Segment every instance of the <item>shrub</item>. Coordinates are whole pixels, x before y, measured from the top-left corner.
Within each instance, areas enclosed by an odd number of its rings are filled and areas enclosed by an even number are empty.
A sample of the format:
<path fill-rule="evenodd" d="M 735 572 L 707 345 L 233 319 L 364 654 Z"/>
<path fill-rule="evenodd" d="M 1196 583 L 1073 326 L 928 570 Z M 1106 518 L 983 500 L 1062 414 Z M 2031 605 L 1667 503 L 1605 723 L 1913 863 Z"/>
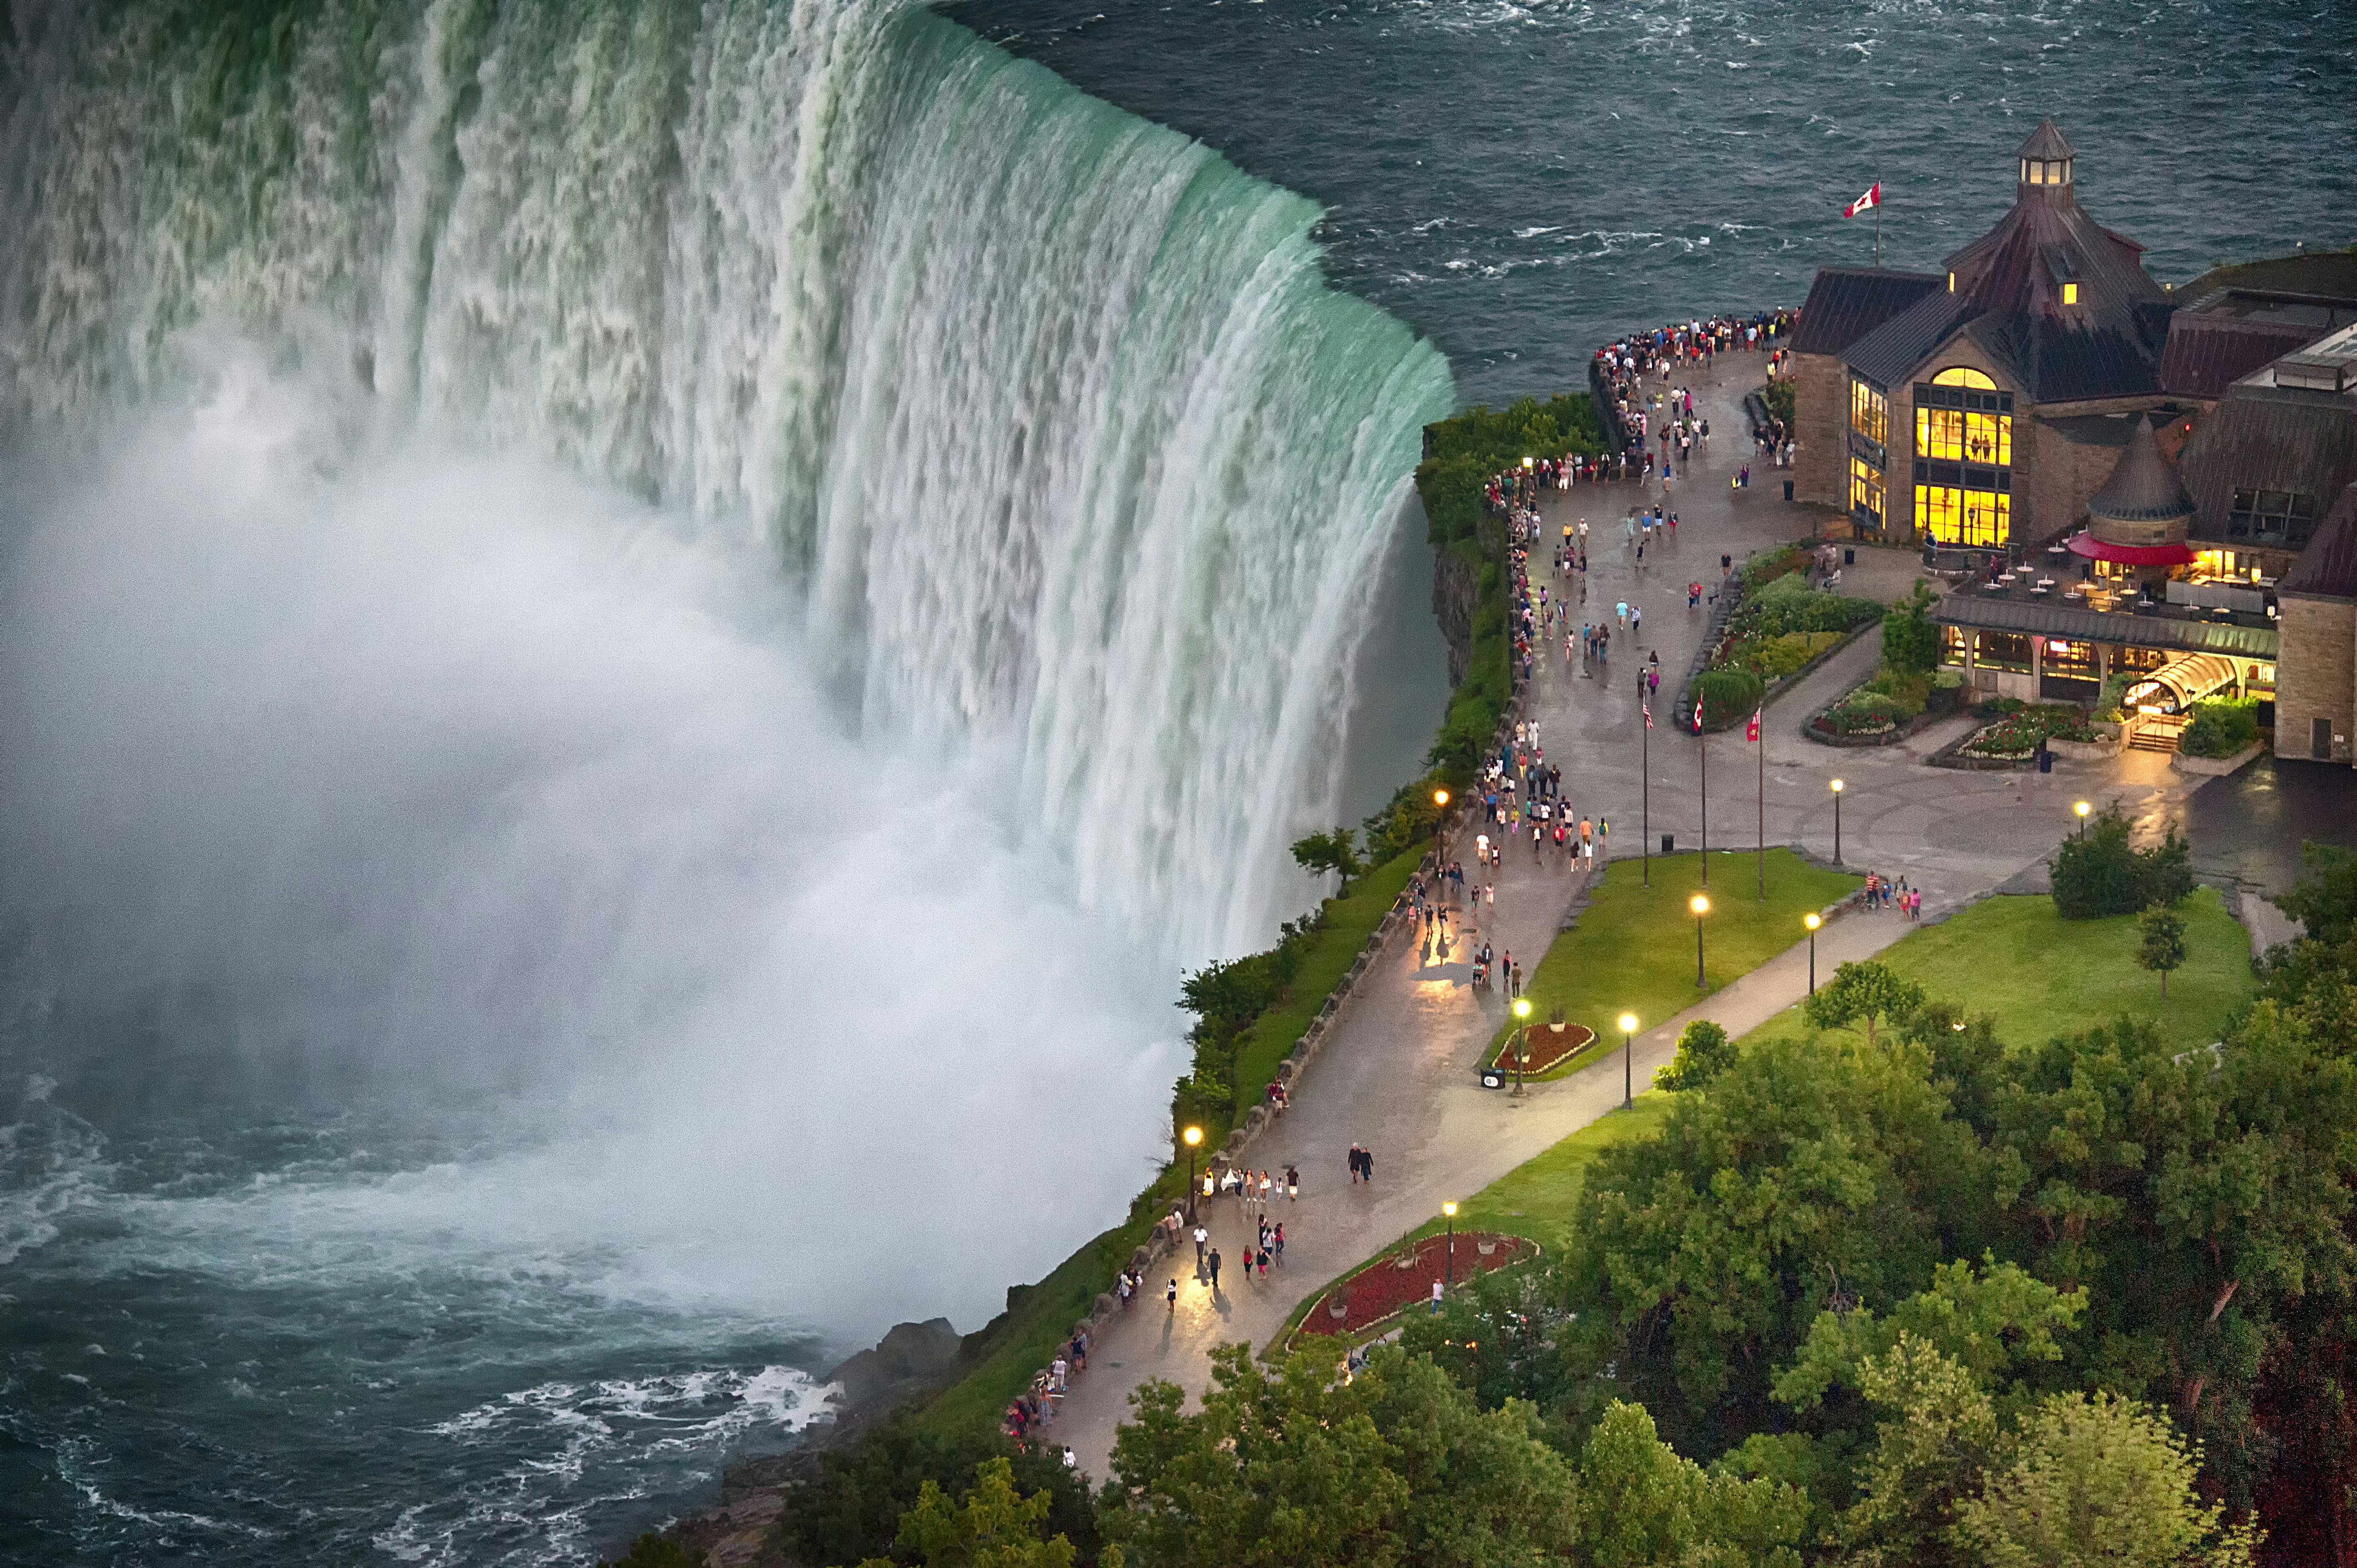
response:
<path fill-rule="evenodd" d="M 1833 733 L 1846 735 L 1871 734 L 1888 730 L 1913 716 L 1893 699 L 1861 688 L 1848 694 L 1823 715 L 1823 726 Z"/>
<path fill-rule="evenodd" d="M 1928 585 L 1919 578 L 1911 593 L 1884 618 L 1884 663 L 1889 670 L 1901 675 L 1928 674 L 1937 664 L 1939 653 L 1939 632 L 1928 615 L 1934 597 Z"/>
<path fill-rule="evenodd" d="M 1781 680 L 1794 674 L 1817 655 L 1841 639 L 1838 632 L 1787 632 L 1749 644 L 1742 663 L 1765 681 Z"/>
<path fill-rule="evenodd" d="M 2179 740 L 2180 750 L 2186 755 L 2208 758 L 2230 757 L 2255 742 L 2258 733 L 2255 699 L 2216 698 L 2195 703 L 2191 720 Z"/>
<path fill-rule="evenodd" d="M 1701 708 L 1706 727 L 1720 727 L 1753 712 L 1764 697 L 1765 684 L 1759 676 L 1745 669 L 1722 669 L 1706 671 L 1695 679 L 1694 689 L 1695 700 Z"/>
<path fill-rule="evenodd" d="M 2052 896 L 2059 914 L 2064 919 L 2085 919 L 2136 913 L 2154 904 L 2172 904 L 2190 893 L 2190 847 L 2172 823 L 2159 845 L 2138 851 L 2130 844 L 2128 822 L 2115 804 L 2089 821 L 2083 833 L 2065 840 L 2051 864 Z"/>
<path fill-rule="evenodd" d="M 1724 1027 L 1710 1020 L 1697 1020 L 1688 1025 L 1679 1036 L 1674 1062 L 1655 1079 L 1658 1087 L 1674 1090 L 1691 1090 L 1702 1088 L 1736 1061 L 1736 1049 Z"/>

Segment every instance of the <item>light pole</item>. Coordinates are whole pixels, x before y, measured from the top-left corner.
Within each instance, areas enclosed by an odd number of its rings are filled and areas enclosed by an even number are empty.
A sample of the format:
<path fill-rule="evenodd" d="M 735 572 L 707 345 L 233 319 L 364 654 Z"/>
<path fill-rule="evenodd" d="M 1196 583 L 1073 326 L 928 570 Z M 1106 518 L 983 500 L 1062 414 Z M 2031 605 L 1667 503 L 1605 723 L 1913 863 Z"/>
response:
<path fill-rule="evenodd" d="M 1453 1199 L 1442 1205 L 1448 1226 L 1448 1245 L 1446 1276 L 1446 1283 L 1453 1287 L 1453 1223 L 1458 1206 Z"/>
<path fill-rule="evenodd" d="M 1703 918 L 1710 910 L 1710 903 L 1706 896 L 1697 893 L 1689 900 L 1689 907 L 1695 918 L 1697 944 L 1697 989 L 1706 989 L 1704 967 L 1704 949 Z"/>
<path fill-rule="evenodd" d="M 1834 795 L 1835 810 L 1835 844 L 1834 864 L 1839 866 L 1843 862 L 1841 844 L 1841 800 L 1845 787 L 1844 780 L 1837 778 L 1830 780 L 1830 788 Z"/>
<path fill-rule="evenodd" d="M 2079 838 L 2083 841 L 2086 823 L 2093 808 L 2089 801 L 2083 800 L 2074 803 L 2073 811 L 2079 821 Z"/>
<path fill-rule="evenodd" d="M 1633 1033 L 1638 1025 L 1637 1016 L 1631 1013 L 1622 1013 L 1617 1021 L 1624 1035 L 1624 1110 L 1633 1108 L 1633 1072 L 1632 1064 Z"/>
<path fill-rule="evenodd" d="M 1446 822 L 1446 811 L 1450 796 L 1446 789 L 1436 789 L 1432 797 L 1436 807 L 1436 826 L 1435 871 L 1436 878 L 1442 878 L 1445 871 Z"/>
<path fill-rule="evenodd" d="M 1527 1026 L 1532 1009 L 1531 1004 L 1527 997 L 1517 997 L 1512 1006 L 1518 1022 L 1516 1079 L 1514 1095 L 1518 1098 L 1523 1094 L 1523 1076 L 1527 1052 Z"/>
<path fill-rule="evenodd" d="M 1196 1220 L 1196 1152 L 1202 1140 L 1203 1134 L 1200 1126 L 1191 1125 L 1183 1130 L 1182 1139 L 1189 1150 L 1189 1166 L 1187 1211 L 1188 1220 L 1190 1225 Z"/>
<path fill-rule="evenodd" d="M 1815 947 L 1816 932 L 1822 923 L 1822 917 L 1814 911 L 1804 915 L 1804 922 L 1809 933 L 1809 994 L 1813 996 L 1815 990 Z"/>

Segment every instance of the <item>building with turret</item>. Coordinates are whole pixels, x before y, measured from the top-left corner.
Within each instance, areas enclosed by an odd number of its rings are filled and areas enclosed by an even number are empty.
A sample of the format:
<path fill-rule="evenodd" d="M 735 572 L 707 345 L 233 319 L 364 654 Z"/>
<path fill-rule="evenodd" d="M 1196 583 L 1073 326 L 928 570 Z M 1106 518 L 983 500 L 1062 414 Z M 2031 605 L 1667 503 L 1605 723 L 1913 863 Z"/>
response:
<path fill-rule="evenodd" d="M 2256 697 L 2278 755 L 2349 762 L 2357 713 L 2357 255 L 2306 257 L 2225 271 L 2179 295 L 2149 276 L 2139 242 L 2100 225 L 2080 202 L 2080 155 L 2050 119 L 2016 149 L 2014 204 L 1995 227 L 1929 272 L 1830 267 L 1818 272 L 1792 344 L 1796 397 L 1795 498 L 1840 509 L 1857 537 L 1912 543 L 1964 582 L 1939 607 L 1946 660 L 1984 694 L 2089 701 L 2110 675 L 2133 676 L 2149 741 L 2170 743 L 2190 703 L 2217 694 Z"/>

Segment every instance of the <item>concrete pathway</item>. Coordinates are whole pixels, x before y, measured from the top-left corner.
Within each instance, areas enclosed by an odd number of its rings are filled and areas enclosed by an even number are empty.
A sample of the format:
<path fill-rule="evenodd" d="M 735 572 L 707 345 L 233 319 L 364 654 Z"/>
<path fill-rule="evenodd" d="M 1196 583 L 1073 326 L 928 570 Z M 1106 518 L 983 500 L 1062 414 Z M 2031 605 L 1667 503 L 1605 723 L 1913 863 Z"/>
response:
<path fill-rule="evenodd" d="M 1715 851 L 1752 848 L 1764 836 L 1830 859 L 1835 847 L 1832 778 L 1843 777 L 1841 849 L 1849 866 L 1909 876 L 1936 918 L 2046 856 L 2070 824 L 2072 800 L 2121 798 L 2134 812 L 2152 813 L 2182 787 L 2159 757 L 2139 753 L 2119 765 L 2059 763 L 2052 776 L 1926 768 L 1921 759 L 1965 727 L 1958 719 L 1886 750 L 1836 750 L 1803 737 L 1806 714 L 1869 674 L 1878 660 L 1878 633 L 1854 643 L 1768 710 L 1765 771 L 1740 731 L 1703 740 L 1674 731 L 1668 715 L 1706 618 L 1684 607 L 1687 582 L 1719 583 L 1719 564 L 1810 532 L 1811 513 L 1780 500 L 1781 474 L 1755 463 L 1753 489 L 1731 492 L 1726 478 L 1749 453 L 1739 401 L 1762 371 L 1760 356 L 1728 354 L 1695 392 L 1718 446 L 1669 489 L 1682 526 L 1639 563 L 1618 541 L 1625 512 L 1662 493 L 1632 484 L 1577 487 L 1545 502 L 1545 527 L 1590 521 L 1587 598 L 1548 572 L 1549 546 L 1534 551 L 1533 585 L 1573 594 L 1572 618 L 1609 618 L 1620 599 L 1644 610 L 1641 633 L 1615 630 L 1613 659 L 1590 670 L 1564 660 L 1559 632 L 1534 682 L 1528 708 L 1575 808 L 1610 822 L 1612 854 L 1633 856 L 1642 827 L 1693 849 L 1704 836 L 1703 752 L 1708 746 L 1708 840 Z M 1610 1058 L 1517 1100 L 1477 1085 L 1475 1061 L 1506 1015 L 1502 989 L 1476 993 L 1465 953 L 1484 935 L 1533 972 L 1582 882 L 1558 861 L 1535 862 L 1526 842 L 1508 854 L 1495 910 L 1442 961 L 1394 940 L 1295 1090 L 1294 1108 L 1243 1156 L 1253 1168 L 1300 1167 L 1301 1198 L 1273 1206 L 1286 1232 L 1286 1265 L 1265 1282 L 1244 1278 L 1241 1260 L 1254 1226 L 1235 1199 L 1212 1203 L 1209 1230 L 1226 1263 L 1216 1294 L 1172 1256 L 1129 1312 L 1103 1333 L 1048 1433 L 1100 1479 L 1132 1391 L 1154 1377 L 1201 1392 L 1213 1348 L 1239 1338 L 1264 1347 L 1302 1299 L 1437 1214 L 1443 1199 L 1467 1197 L 1622 1103 L 1623 1067 Z M 1676 1034 L 1694 1017 L 1711 1017 L 1739 1036 L 1806 993 L 1806 940 L 1685 1013 L 1657 1024 L 1635 1042 L 1631 1066 L 1640 1089 L 1672 1058 Z M 1818 937 L 1820 971 L 1877 952 L 1913 929 L 1892 915 L 1853 914 L 1829 923 Z M 1643 739 L 1637 675 L 1646 653 L 1659 656 L 1663 683 L 1650 742 Z M 1901 564 L 1863 555 L 1850 584 L 1910 581 Z M 1344 1155 L 1355 1141 L 1374 1153 L 1374 1183 L 1351 1184 Z M 1730 855 L 1716 872 L 1731 890 L 1747 886 L 1751 860 Z M 1177 1311 L 1165 1311 L 1162 1291 L 1174 1273 L 1181 1287 Z"/>

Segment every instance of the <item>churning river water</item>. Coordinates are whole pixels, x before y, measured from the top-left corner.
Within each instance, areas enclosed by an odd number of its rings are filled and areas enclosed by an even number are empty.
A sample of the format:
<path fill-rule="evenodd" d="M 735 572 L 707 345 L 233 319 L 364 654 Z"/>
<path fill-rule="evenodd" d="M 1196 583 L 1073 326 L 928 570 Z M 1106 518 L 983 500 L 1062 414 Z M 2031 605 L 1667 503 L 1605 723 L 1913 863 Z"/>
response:
<path fill-rule="evenodd" d="M 980 1318 L 1122 1210 L 1149 1167 L 1178 1048 L 1178 968 L 1258 944 L 1316 892 L 1283 854 L 1306 827 L 1358 814 L 1410 765 L 1439 701 L 1405 493 L 1421 424 L 1457 403 L 1577 386 L 1595 340 L 1634 321 L 1797 301 L 1813 265 L 1869 251 L 1838 206 L 1881 179 L 1888 260 L 1928 266 L 2010 199 L 2008 150 L 2048 112 L 2079 144 L 2084 199 L 2179 282 L 2215 260 L 2352 239 L 2355 23 L 2337 5 L 1886 3 L 1811 10 L 1723 4 L 995 4 L 941 16 L 863 0 L 327 0 L 306 5 L 22 3 L 0 25 L 0 1562 L 118 1563 L 580 1563 L 668 1513 L 732 1451 L 782 1443 L 815 1412 L 814 1370 L 899 1316 Z"/>

